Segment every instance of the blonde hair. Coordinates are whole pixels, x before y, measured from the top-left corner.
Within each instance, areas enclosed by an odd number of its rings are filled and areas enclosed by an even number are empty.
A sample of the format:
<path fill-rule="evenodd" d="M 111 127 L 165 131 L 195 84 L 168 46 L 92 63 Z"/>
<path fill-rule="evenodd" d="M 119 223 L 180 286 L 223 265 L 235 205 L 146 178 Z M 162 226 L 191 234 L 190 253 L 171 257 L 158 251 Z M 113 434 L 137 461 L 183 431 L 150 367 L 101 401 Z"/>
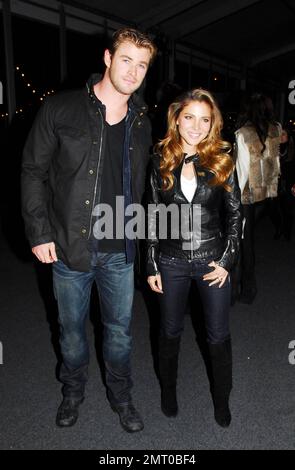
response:
<path fill-rule="evenodd" d="M 185 93 L 178 98 L 169 106 L 168 113 L 168 127 L 166 135 L 155 147 L 156 152 L 161 155 L 160 166 L 160 172 L 163 183 L 163 190 L 168 190 L 172 188 L 174 181 L 172 171 L 179 166 L 185 156 L 182 148 L 181 137 L 178 130 L 177 121 L 182 110 L 190 103 L 195 101 L 200 102 L 204 102 L 208 104 L 212 112 L 211 121 L 211 127 L 208 135 L 203 141 L 198 144 L 197 150 L 201 165 L 211 171 L 214 175 L 209 184 L 215 186 L 219 185 L 223 186 L 225 190 L 231 191 L 231 187 L 225 182 L 234 169 L 234 163 L 229 153 L 231 150 L 231 144 L 221 139 L 221 132 L 223 124 L 222 116 L 214 98 L 210 92 L 204 89 L 198 88 Z"/>
<path fill-rule="evenodd" d="M 145 48 L 149 50 L 151 54 L 151 58 L 150 63 L 153 61 L 157 53 L 157 48 L 156 46 L 148 35 L 135 29 L 129 28 L 123 28 L 116 31 L 115 32 L 112 37 L 112 41 L 109 49 L 112 55 L 114 54 L 120 45 L 124 42 L 128 41 L 132 43 L 139 48 Z"/>

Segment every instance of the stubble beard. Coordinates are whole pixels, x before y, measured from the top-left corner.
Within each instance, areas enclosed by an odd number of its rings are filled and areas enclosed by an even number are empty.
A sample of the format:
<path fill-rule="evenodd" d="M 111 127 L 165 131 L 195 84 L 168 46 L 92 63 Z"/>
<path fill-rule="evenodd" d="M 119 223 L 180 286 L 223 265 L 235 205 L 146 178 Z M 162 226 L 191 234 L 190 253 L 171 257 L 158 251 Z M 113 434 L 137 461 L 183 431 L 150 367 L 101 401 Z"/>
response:
<path fill-rule="evenodd" d="M 109 78 L 112 84 L 112 85 L 118 93 L 125 95 L 130 96 L 139 88 L 141 84 L 137 84 L 139 83 L 137 81 L 133 86 L 129 87 L 128 87 L 127 83 L 124 87 L 124 83 L 125 82 L 121 83 L 112 76 L 112 73 L 109 73 Z"/>

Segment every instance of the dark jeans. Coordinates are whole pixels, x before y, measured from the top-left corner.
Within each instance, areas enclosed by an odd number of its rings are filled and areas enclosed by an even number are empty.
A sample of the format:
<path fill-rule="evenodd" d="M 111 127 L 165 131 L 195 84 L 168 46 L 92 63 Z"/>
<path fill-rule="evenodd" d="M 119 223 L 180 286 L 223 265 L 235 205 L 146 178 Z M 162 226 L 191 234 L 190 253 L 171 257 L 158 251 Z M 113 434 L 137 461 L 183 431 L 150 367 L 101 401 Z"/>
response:
<path fill-rule="evenodd" d="M 102 322 L 104 326 L 103 345 L 103 353 L 106 370 L 106 380 L 109 400 L 112 404 L 125 403 L 131 400 L 130 391 L 132 386 L 130 362 L 131 343 L 130 324 L 131 320 L 134 286 L 133 263 L 126 264 L 126 258 L 124 253 L 93 253 L 91 270 L 87 272 L 80 272 L 71 270 L 60 260 L 53 264 L 53 277 L 54 293 L 58 303 L 60 331 L 60 342 L 63 360 L 60 373 L 60 380 L 64 383 L 63 392 L 64 396 L 79 398 L 83 397 L 88 374 L 89 351 L 85 328 L 85 323 L 89 310 L 91 288 L 94 281 L 96 282 L 100 300 Z"/>
<path fill-rule="evenodd" d="M 270 218 L 275 230 L 278 230 L 281 225 L 281 215 L 279 207 L 279 202 L 278 198 L 268 198 L 263 201 L 252 204 L 243 205 L 242 207 L 245 220 L 243 236 L 241 243 L 241 276 L 242 290 L 247 291 L 256 287 L 255 266 L 255 224 L 267 214 Z"/>
<path fill-rule="evenodd" d="M 217 285 L 209 286 L 209 282 L 202 279 L 203 275 L 211 271 L 213 269 L 207 265 L 211 260 L 204 262 L 197 260 L 191 262 L 177 258 L 160 255 L 159 266 L 162 280 L 163 294 L 159 294 L 159 298 L 161 311 L 161 332 L 166 336 L 171 338 L 180 336 L 184 327 L 184 320 L 187 301 L 192 280 L 196 281 L 201 298 L 205 317 L 205 324 L 208 343 L 222 343 L 230 337 L 229 325 L 230 293 L 230 280 L 228 276 L 224 285 L 220 288 Z"/>

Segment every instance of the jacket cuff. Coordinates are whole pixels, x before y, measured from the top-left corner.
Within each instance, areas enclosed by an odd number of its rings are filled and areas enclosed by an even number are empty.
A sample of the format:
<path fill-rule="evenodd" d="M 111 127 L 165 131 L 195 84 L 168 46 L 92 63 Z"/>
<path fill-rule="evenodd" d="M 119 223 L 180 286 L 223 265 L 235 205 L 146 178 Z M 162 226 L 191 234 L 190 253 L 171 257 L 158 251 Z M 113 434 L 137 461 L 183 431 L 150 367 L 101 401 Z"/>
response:
<path fill-rule="evenodd" d="M 154 276 L 160 273 L 158 266 L 158 262 L 159 256 L 158 251 L 158 247 L 157 247 L 153 245 L 148 248 L 147 256 L 146 271 L 148 276 Z"/>
<path fill-rule="evenodd" d="M 217 264 L 225 269 L 229 272 L 237 261 L 238 258 L 239 246 L 236 241 L 229 239 L 227 242 L 226 248 L 220 260 L 216 261 Z"/>
<path fill-rule="evenodd" d="M 53 237 L 51 233 L 46 233 L 48 234 L 43 234 L 43 235 L 37 238 L 33 238 L 28 236 L 28 240 L 31 248 L 35 248 L 34 247 L 39 245 L 54 242 Z"/>

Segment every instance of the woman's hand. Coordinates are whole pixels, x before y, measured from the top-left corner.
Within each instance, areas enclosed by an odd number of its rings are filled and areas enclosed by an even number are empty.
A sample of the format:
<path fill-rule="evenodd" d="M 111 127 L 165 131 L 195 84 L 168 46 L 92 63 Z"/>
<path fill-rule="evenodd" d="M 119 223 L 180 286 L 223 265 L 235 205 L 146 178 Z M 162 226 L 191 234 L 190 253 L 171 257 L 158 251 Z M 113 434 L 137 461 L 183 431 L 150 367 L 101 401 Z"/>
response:
<path fill-rule="evenodd" d="M 161 276 L 162 275 L 158 274 L 154 276 L 148 276 L 147 281 L 150 286 L 152 290 L 158 293 L 163 293 L 162 286 Z"/>
<path fill-rule="evenodd" d="M 228 275 L 228 271 L 224 269 L 224 268 L 220 266 L 214 261 L 213 261 L 207 265 L 215 268 L 213 271 L 203 276 L 203 280 L 208 281 L 213 281 L 209 283 L 209 286 L 211 286 L 219 283 L 219 288 L 223 286 L 226 280 Z"/>

